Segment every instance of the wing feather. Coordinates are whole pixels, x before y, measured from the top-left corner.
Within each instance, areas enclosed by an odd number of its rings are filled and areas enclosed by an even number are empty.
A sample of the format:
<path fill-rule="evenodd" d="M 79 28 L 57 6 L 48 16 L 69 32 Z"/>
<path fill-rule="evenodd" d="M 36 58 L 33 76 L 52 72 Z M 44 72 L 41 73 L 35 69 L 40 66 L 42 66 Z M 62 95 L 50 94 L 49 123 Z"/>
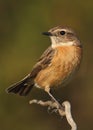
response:
<path fill-rule="evenodd" d="M 50 64 L 52 59 L 55 52 L 55 50 L 51 47 L 49 47 L 41 56 L 36 65 L 34 66 L 32 71 L 30 75 L 31 77 L 35 78 L 38 73 L 43 69 L 44 69 Z"/>
<path fill-rule="evenodd" d="M 43 53 L 43 54 L 40 58 L 37 63 L 33 68 L 32 72 L 25 77 L 25 78 L 18 82 L 12 85 L 8 88 L 7 89 L 8 94 L 9 93 L 13 93 L 17 94 L 17 93 L 21 96 L 26 96 L 30 91 L 34 85 L 34 79 L 41 70 L 44 69 L 50 64 L 55 51 L 50 47 Z"/>

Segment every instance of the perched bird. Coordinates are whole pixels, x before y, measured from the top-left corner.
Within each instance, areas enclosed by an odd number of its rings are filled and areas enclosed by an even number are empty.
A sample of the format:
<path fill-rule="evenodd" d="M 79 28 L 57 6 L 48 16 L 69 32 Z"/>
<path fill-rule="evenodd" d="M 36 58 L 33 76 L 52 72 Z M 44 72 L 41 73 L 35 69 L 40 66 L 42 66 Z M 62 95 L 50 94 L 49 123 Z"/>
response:
<path fill-rule="evenodd" d="M 66 27 L 58 26 L 51 29 L 47 32 L 44 32 L 43 34 L 50 37 L 52 45 L 46 50 L 45 51 L 40 58 L 33 68 L 30 74 L 28 74 L 25 78 L 18 82 L 10 86 L 7 90 L 8 93 L 13 93 L 18 94 L 21 96 L 26 96 L 34 86 L 45 90 L 49 95 L 52 99 L 58 103 L 56 99 L 53 96 L 50 91 L 52 87 L 57 87 L 61 84 L 63 86 L 68 83 L 68 82 L 72 77 L 75 72 L 77 72 L 78 68 L 79 68 L 82 55 L 82 46 L 74 31 L 70 28 Z"/>

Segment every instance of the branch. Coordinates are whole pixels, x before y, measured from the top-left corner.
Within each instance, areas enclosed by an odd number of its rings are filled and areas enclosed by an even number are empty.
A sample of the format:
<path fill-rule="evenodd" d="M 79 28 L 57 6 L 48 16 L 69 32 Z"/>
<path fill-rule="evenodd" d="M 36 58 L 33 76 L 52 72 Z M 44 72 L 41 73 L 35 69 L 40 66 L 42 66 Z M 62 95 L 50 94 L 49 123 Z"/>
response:
<path fill-rule="evenodd" d="M 71 130 L 77 130 L 77 126 L 75 122 L 72 117 L 71 112 L 71 106 L 70 102 L 66 101 L 65 100 L 62 104 L 62 109 L 64 106 L 64 110 L 60 109 L 57 103 L 52 101 L 45 101 L 45 102 L 41 100 L 39 100 L 33 99 L 35 100 L 31 100 L 29 103 L 31 104 L 36 103 L 34 104 L 38 104 L 42 106 L 47 106 L 53 109 L 53 108 L 56 109 L 55 113 L 57 111 L 61 117 L 65 116 L 69 125 L 71 126 Z"/>

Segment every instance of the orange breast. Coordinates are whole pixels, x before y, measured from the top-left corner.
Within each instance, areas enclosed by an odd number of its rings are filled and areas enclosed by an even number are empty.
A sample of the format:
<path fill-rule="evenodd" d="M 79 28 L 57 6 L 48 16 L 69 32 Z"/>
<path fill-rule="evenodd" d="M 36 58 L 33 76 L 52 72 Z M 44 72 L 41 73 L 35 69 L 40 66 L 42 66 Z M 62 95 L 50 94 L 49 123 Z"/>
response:
<path fill-rule="evenodd" d="M 50 65 L 46 68 L 45 69 L 40 71 L 37 76 L 35 80 L 35 81 L 41 88 L 45 88 L 47 86 L 53 87 L 54 86 L 58 86 L 58 85 L 67 83 L 68 81 L 77 70 L 79 66 L 81 57 L 81 49 L 80 47 L 72 46 L 64 46 L 62 47 L 57 47 L 53 58 Z"/>

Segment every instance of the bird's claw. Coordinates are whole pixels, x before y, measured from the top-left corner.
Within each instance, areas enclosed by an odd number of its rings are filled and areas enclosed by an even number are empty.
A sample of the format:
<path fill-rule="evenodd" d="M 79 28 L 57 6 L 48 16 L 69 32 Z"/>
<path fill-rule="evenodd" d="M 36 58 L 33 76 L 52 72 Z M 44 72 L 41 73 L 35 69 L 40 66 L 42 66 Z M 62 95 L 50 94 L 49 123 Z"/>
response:
<path fill-rule="evenodd" d="M 58 111 L 58 109 L 56 108 L 54 108 L 50 106 L 48 106 L 48 113 L 52 114 L 53 113 L 57 113 Z"/>

